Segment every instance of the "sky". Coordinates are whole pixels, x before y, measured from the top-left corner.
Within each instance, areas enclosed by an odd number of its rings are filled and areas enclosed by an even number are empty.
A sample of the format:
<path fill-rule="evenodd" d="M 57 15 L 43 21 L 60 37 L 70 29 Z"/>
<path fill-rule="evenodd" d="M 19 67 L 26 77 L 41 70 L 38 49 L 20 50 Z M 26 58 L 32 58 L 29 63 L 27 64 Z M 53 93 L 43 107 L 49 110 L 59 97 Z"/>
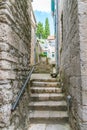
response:
<path fill-rule="evenodd" d="M 32 4 L 33 6 L 33 8 L 35 15 L 37 23 L 39 22 L 39 21 L 43 23 L 44 26 L 45 24 L 45 20 L 48 16 L 50 27 L 50 31 L 51 35 L 54 35 L 54 28 L 53 19 L 51 15 L 51 0 L 33 0 Z"/>
<path fill-rule="evenodd" d="M 51 0 L 33 0 L 33 2 L 32 2 L 34 10 L 37 11 L 47 12 L 51 12 L 51 8 L 50 10 L 51 6 L 50 8 L 51 4 Z"/>

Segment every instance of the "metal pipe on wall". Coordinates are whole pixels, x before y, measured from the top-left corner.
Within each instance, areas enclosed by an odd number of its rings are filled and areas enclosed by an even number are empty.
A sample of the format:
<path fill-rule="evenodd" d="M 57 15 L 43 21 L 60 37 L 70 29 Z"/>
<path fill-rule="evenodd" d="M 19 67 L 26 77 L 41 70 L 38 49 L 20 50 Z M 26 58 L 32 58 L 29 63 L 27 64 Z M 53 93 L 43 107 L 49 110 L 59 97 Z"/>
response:
<path fill-rule="evenodd" d="M 56 4 L 56 15 L 55 13 L 56 17 L 56 70 L 58 74 L 59 65 L 59 61 L 58 50 L 58 0 L 55 0 Z"/>

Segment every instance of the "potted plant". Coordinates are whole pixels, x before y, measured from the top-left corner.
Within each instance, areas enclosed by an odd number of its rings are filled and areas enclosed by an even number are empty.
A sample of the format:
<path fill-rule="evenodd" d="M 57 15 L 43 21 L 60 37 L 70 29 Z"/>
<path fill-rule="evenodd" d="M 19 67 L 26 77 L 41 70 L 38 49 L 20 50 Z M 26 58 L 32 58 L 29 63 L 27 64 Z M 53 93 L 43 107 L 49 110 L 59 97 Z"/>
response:
<path fill-rule="evenodd" d="M 43 53 L 41 53 L 39 54 L 41 61 L 46 62 L 47 55 Z"/>

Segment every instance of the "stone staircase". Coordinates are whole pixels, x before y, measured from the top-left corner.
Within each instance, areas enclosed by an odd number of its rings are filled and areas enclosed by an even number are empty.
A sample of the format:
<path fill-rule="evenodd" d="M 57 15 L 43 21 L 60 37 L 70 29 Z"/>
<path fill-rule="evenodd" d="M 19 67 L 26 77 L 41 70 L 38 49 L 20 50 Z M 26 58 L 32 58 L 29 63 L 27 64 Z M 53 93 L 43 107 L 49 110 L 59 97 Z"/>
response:
<path fill-rule="evenodd" d="M 51 73 L 52 69 L 52 65 L 48 64 L 44 62 L 43 62 L 39 63 L 39 64 L 35 66 L 34 73 Z"/>
<path fill-rule="evenodd" d="M 51 78 L 51 77 L 48 79 L 44 78 L 43 74 L 41 79 L 41 76 L 39 80 L 39 78 L 37 74 L 36 79 L 32 79 L 31 86 L 30 91 L 31 89 L 31 96 L 30 94 L 31 100 L 29 104 L 30 112 L 29 110 L 30 123 L 47 123 L 45 124 L 50 123 L 66 123 L 68 122 L 67 105 L 65 100 L 64 95 L 62 92 L 62 88 L 60 87 L 60 83 L 58 82 L 57 81 L 55 78 Z"/>

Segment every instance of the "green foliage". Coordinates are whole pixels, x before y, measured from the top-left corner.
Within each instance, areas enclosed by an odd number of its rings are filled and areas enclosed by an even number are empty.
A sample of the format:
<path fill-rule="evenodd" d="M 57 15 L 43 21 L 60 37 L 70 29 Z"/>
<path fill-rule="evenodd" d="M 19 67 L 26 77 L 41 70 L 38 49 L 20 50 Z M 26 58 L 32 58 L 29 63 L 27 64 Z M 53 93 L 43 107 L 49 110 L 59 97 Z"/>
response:
<path fill-rule="evenodd" d="M 42 38 L 45 39 L 45 29 L 43 29 L 43 33 Z"/>
<path fill-rule="evenodd" d="M 36 34 L 39 39 L 43 38 L 43 29 L 44 31 L 43 25 L 40 21 L 37 26 L 37 30 Z"/>
<path fill-rule="evenodd" d="M 50 35 L 50 31 L 49 22 L 48 18 L 46 18 L 45 23 L 45 39 L 48 39 L 46 38 Z"/>
<path fill-rule="evenodd" d="M 47 57 L 47 54 L 43 53 L 40 53 L 39 56 L 43 57 Z"/>
<path fill-rule="evenodd" d="M 41 39 L 48 39 L 46 38 L 50 35 L 50 31 L 49 22 L 48 18 L 46 18 L 45 23 L 45 27 L 42 26 L 44 25 L 40 22 L 38 23 L 37 28 L 36 34 L 39 39 L 43 38 Z"/>

